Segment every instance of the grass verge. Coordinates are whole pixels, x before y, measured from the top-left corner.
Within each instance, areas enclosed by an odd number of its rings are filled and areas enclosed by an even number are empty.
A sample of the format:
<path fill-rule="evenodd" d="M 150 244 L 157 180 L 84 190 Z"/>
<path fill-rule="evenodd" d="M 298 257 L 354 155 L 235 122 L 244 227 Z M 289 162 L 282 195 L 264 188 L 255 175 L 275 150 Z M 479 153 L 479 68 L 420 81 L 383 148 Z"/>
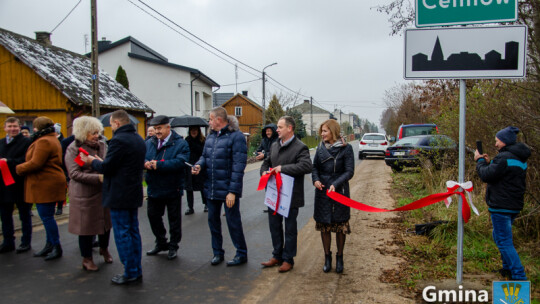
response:
<path fill-rule="evenodd" d="M 403 247 L 402 257 L 406 260 L 400 271 L 399 284 L 408 290 L 417 292 L 421 289 L 424 282 L 452 279 L 456 277 L 457 236 L 457 196 L 454 196 L 452 203 L 448 209 L 443 202 L 437 203 L 422 209 L 400 213 L 401 220 L 400 231 L 407 231 L 412 233 L 401 233 L 398 241 Z M 491 286 L 492 279 L 505 280 L 496 273 L 502 266 L 499 252 L 492 239 L 492 234 L 491 224 L 487 207 L 484 201 L 485 186 L 476 181 L 473 196 L 473 201 L 481 215 L 471 214 L 471 219 L 464 226 L 463 257 L 463 265 L 464 281 L 471 280 L 484 280 L 484 286 Z M 418 199 L 437 192 L 446 192 L 445 181 L 453 179 L 451 175 L 457 176 L 456 172 L 445 169 L 437 171 L 416 169 L 405 169 L 402 173 L 392 173 L 393 180 L 392 195 L 397 203 L 398 207 L 408 204 Z M 538 287 L 540 283 L 540 243 L 537 238 L 521 229 L 520 221 L 524 221 L 525 217 L 521 219 L 516 219 L 514 227 L 514 242 L 531 284 L 531 296 L 534 303 L 540 303 L 540 291 Z M 448 223 L 438 225 L 425 236 L 414 234 L 415 225 L 436 221 L 448 221 Z"/>

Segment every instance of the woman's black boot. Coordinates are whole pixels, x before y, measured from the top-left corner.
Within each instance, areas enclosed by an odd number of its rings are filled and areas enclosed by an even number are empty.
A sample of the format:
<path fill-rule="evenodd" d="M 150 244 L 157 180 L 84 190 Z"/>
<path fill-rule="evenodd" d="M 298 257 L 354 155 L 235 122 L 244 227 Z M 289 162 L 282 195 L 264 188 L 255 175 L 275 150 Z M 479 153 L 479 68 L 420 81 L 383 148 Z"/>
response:
<path fill-rule="evenodd" d="M 47 242 L 44 248 L 40 251 L 36 253 L 34 253 L 34 257 L 44 257 L 48 255 L 53 249 L 53 248 L 52 244 Z"/>
<path fill-rule="evenodd" d="M 45 258 L 46 261 L 56 259 L 61 257 L 63 252 L 60 244 L 53 246 L 53 248 L 52 250 Z"/>
<path fill-rule="evenodd" d="M 325 263 L 323 269 L 324 272 L 327 273 L 331 270 L 332 266 L 332 253 L 330 252 L 329 254 L 325 254 Z"/>
<path fill-rule="evenodd" d="M 342 273 L 344 268 L 343 263 L 343 255 L 336 255 L 336 272 L 338 273 Z"/>

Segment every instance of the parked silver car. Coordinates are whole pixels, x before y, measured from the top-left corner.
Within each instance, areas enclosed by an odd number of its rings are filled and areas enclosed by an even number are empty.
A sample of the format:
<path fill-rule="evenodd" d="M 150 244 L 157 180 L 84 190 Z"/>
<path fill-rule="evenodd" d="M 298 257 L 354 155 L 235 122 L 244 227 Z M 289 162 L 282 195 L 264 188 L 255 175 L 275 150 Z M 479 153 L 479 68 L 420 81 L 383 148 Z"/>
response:
<path fill-rule="evenodd" d="M 385 135 L 380 133 L 367 133 L 363 135 L 363 136 L 359 144 L 359 153 L 358 155 L 359 159 L 362 159 L 369 155 L 373 155 L 384 156 L 385 152 L 389 145 L 387 139 Z"/>

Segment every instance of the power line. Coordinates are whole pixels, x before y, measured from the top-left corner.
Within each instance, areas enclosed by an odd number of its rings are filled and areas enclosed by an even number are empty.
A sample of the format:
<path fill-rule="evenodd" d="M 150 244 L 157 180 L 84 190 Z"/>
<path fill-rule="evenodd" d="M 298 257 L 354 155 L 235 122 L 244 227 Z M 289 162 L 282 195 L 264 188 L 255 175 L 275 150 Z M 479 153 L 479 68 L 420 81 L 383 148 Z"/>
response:
<path fill-rule="evenodd" d="M 197 45 L 212 54 L 230 64 L 234 66 L 236 64 L 219 55 L 187 36 L 158 18 L 150 13 L 143 8 L 132 1 L 130 0 L 126 0 L 138 8 L 142 11 L 150 16 L 167 27 L 183 37 Z M 239 67 L 239 68 L 255 77 L 259 76 L 241 67 Z"/>
<path fill-rule="evenodd" d="M 300 93 L 300 90 L 297 91 L 293 90 L 282 84 L 275 79 L 268 75 L 265 76 L 272 80 L 278 85 L 293 93 L 306 98 L 310 98 L 310 96 L 307 96 Z"/>
<path fill-rule="evenodd" d="M 82 1 L 83 0 L 79 0 L 79 1 L 69 12 L 50 32 L 51 34 L 66 20 L 69 16 L 78 6 Z"/>
<path fill-rule="evenodd" d="M 168 21 L 176 26 L 189 34 L 206 45 L 222 54 L 231 59 L 255 71 L 259 73 L 263 73 L 262 72 L 241 61 L 231 56 L 215 47 L 204 40 L 200 38 L 186 29 L 176 23 L 159 12 L 141 0 L 137 0 L 142 4 L 150 9 L 157 14 L 164 18 Z"/>
<path fill-rule="evenodd" d="M 211 48 L 236 62 L 237 62 L 254 71 L 259 73 L 263 72 L 231 56 L 217 48 L 212 45 L 196 35 L 192 33 L 167 17 L 163 14 L 158 11 L 141 0 L 137 0 L 142 4 L 151 10 L 156 14 L 160 16 L 169 22 L 196 39 Z M 131 0 L 126 0 L 150 16 L 171 29 L 185 38 L 199 46 L 214 55 L 232 65 L 236 65 L 234 63 L 210 50 L 206 47 L 170 26 L 135 3 Z M 267 75 L 267 77 L 275 83 L 274 86 L 278 86 L 282 88 L 305 98 L 310 98 L 310 96 L 304 95 L 300 93 L 300 90 L 296 91 L 289 88 L 281 83 L 275 79 Z M 241 67 L 237 67 L 244 71 L 253 76 L 258 77 L 258 76 L 247 70 Z"/>

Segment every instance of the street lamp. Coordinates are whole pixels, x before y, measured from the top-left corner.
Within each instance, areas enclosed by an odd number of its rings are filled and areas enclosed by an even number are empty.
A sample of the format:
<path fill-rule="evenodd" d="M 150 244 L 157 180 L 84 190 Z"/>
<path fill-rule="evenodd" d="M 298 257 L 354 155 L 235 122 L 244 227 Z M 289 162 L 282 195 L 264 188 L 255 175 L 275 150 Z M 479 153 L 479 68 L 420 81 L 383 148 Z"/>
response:
<path fill-rule="evenodd" d="M 277 62 L 275 62 L 263 68 L 262 73 L 262 105 L 263 109 L 262 116 L 262 124 L 264 127 L 265 121 L 265 69 L 274 65 L 277 65 Z"/>

